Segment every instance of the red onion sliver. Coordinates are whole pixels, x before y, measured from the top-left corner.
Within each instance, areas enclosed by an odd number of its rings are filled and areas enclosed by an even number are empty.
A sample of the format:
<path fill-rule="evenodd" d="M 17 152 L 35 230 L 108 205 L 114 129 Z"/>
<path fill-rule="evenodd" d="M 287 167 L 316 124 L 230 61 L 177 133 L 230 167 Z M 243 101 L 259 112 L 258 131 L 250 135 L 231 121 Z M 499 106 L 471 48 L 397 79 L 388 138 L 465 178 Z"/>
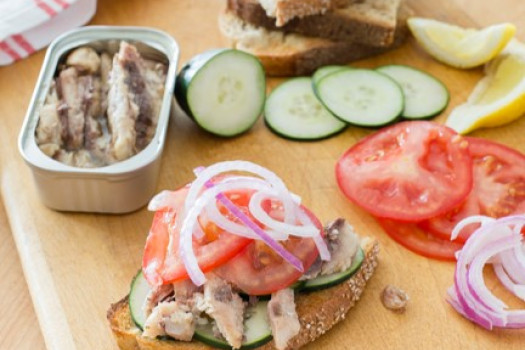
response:
<path fill-rule="evenodd" d="M 287 232 L 290 234 L 301 237 L 312 237 L 320 235 L 320 230 L 312 224 L 308 225 L 300 226 L 279 221 L 274 219 L 263 210 L 261 206 L 262 202 L 269 197 L 266 193 L 258 192 L 253 194 L 249 203 L 249 210 L 256 219 L 264 225 L 275 230 Z"/>
<path fill-rule="evenodd" d="M 279 255 L 288 262 L 295 268 L 301 272 L 304 272 L 304 268 L 301 261 L 283 247 L 255 223 L 246 215 L 228 198 L 220 191 L 216 196 L 216 197 L 228 210 L 249 228 Z M 210 180 L 204 184 L 208 188 L 212 188 L 215 186 Z"/>
<path fill-rule="evenodd" d="M 150 211 L 156 211 L 163 208 L 168 207 L 174 207 L 174 204 L 173 204 L 171 199 L 173 198 L 172 193 L 173 195 L 174 191 L 164 190 L 154 196 L 150 201 L 147 208 Z"/>
<path fill-rule="evenodd" d="M 504 286 L 520 298 L 525 297 L 525 286 L 514 283 L 516 271 L 521 267 L 517 257 L 523 258 L 521 229 L 525 223 L 525 216 L 518 215 L 495 219 L 478 216 L 467 218 L 460 222 L 453 231 L 456 236 L 465 225 L 472 223 L 482 223 L 480 227 L 471 235 L 458 255 L 453 288 L 447 291 L 448 296 L 447 300 L 457 311 L 468 319 L 489 330 L 494 326 L 508 328 L 525 328 L 525 310 L 507 310 L 506 304 L 492 294 L 485 284 L 483 278 L 483 268 L 487 263 L 492 263 L 496 274 Z"/>
<path fill-rule="evenodd" d="M 290 194 L 284 183 L 276 174 L 265 168 L 252 162 L 244 161 L 224 161 L 212 165 L 199 172 L 197 178 L 193 183 L 187 196 L 185 208 L 187 210 L 192 207 L 200 192 L 207 182 L 217 175 L 227 172 L 236 171 L 250 172 L 259 176 L 267 181 L 275 191 L 277 191 L 283 203 L 285 215 L 285 222 L 289 223 L 293 223 L 295 220 L 294 212 L 295 214 L 293 199 Z"/>
<path fill-rule="evenodd" d="M 296 269 L 301 272 L 304 272 L 304 268 L 302 262 L 272 238 L 248 217 L 240 210 L 223 194 L 219 193 L 217 197 L 228 209 L 234 215 L 240 219 L 246 226 L 253 230 L 256 234 L 260 236 L 262 240 L 269 246 L 279 255 L 288 262 Z"/>
<path fill-rule="evenodd" d="M 194 204 L 185 214 L 180 231 L 179 244 L 179 252 L 183 263 L 190 278 L 195 285 L 200 286 L 207 280 L 199 266 L 193 250 L 192 241 L 192 234 L 195 225 L 198 221 L 198 217 L 205 206 L 212 200 L 216 200 L 216 197 L 222 192 L 237 188 L 258 189 L 261 187 L 258 183 L 247 180 L 240 180 L 236 183 L 226 182 L 220 183 L 210 188 L 199 197 Z M 303 269 L 302 264 L 296 257 L 292 255 L 277 243 L 278 249 L 282 252 L 284 249 L 283 257 L 299 270 Z M 271 241 L 276 242 L 263 231 L 263 236 L 268 239 L 267 245 Z M 234 206 L 239 213 L 241 211 Z M 176 226 L 180 220 L 176 220 Z M 178 219 L 183 215 L 178 215 Z M 254 224 L 261 231 L 258 226 Z"/>
<path fill-rule="evenodd" d="M 465 227 L 468 225 L 475 223 L 479 223 L 483 224 L 485 222 L 489 222 L 494 220 L 493 218 L 481 215 L 477 215 L 475 216 L 471 216 L 464 219 L 457 223 L 453 230 L 451 234 L 450 240 L 455 240 L 463 229 Z"/>
<path fill-rule="evenodd" d="M 487 261 L 493 256 L 504 251 L 512 248 L 515 244 L 519 243 L 520 238 L 513 235 L 514 236 L 507 236 L 494 241 L 489 245 L 485 246 L 482 250 L 478 252 L 470 262 L 467 275 L 467 283 L 472 293 L 477 300 L 487 308 L 498 311 L 508 307 L 507 305 L 493 295 L 486 286 L 483 279 L 483 268 Z"/>
<path fill-rule="evenodd" d="M 329 261 L 331 258 L 331 254 L 329 250 L 326 242 L 321 235 L 321 232 L 313 238 L 320 255 L 322 261 Z M 299 211 L 299 220 L 305 225 L 313 225 L 313 224 L 310 218 L 303 211 Z"/>
<path fill-rule="evenodd" d="M 525 286 L 515 284 L 511 279 L 501 264 L 493 264 L 493 269 L 500 282 L 505 286 L 505 288 L 511 292 L 517 297 L 525 301 Z"/>
<path fill-rule="evenodd" d="M 508 272 L 510 278 L 515 282 L 521 284 L 525 284 L 525 265 L 521 264 L 520 258 L 523 258 L 523 253 L 520 245 L 518 245 L 511 250 L 501 253 L 500 256 L 501 263 L 506 271 Z"/>
<path fill-rule="evenodd" d="M 217 207 L 216 201 L 211 201 L 206 207 L 206 213 L 209 219 L 215 223 L 218 227 L 224 230 L 237 235 L 252 239 L 259 239 L 260 237 L 249 228 L 244 225 L 238 223 L 233 221 L 226 217 L 221 213 Z M 285 240 L 289 238 L 288 234 L 280 232 L 269 230 L 265 230 L 273 239 L 278 240 Z"/>

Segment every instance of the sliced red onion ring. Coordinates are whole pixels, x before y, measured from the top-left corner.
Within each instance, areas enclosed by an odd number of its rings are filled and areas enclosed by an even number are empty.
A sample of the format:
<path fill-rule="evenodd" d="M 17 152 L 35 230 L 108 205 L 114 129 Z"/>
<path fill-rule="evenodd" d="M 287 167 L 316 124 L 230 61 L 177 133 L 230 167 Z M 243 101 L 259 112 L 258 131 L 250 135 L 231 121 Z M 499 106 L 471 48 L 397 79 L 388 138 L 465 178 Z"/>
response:
<path fill-rule="evenodd" d="M 173 195 L 174 191 L 164 190 L 154 196 L 150 201 L 147 208 L 150 211 L 156 211 L 163 208 L 168 207 L 172 207 L 175 205 L 172 200 L 173 198 L 172 193 Z"/>
<path fill-rule="evenodd" d="M 210 201 L 218 199 L 222 201 L 225 199 L 232 204 L 222 193 L 240 188 L 257 190 L 263 187 L 259 184 L 250 180 L 240 180 L 234 183 L 232 182 L 223 182 L 216 185 L 203 192 L 201 196 L 195 201 L 194 205 L 185 212 L 185 216 L 182 223 L 180 234 L 180 242 L 179 246 L 181 259 L 184 264 L 189 276 L 194 284 L 198 286 L 202 285 L 207 280 L 199 266 L 192 247 L 192 232 L 199 216 L 202 210 Z M 294 267 L 300 271 L 304 271 L 301 261 L 295 257 L 269 236 L 247 217 L 234 204 L 231 208 L 227 203 L 222 203 L 247 226 L 259 234 L 264 241 L 286 260 L 291 263 Z M 243 220 L 243 216 L 248 219 L 245 223 Z"/>
<path fill-rule="evenodd" d="M 491 242 L 490 246 L 486 246 L 475 255 L 470 262 L 467 274 L 467 282 L 469 288 L 476 299 L 487 308 L 498 311 L 508 307 L 505 303 L 493 295 L 485 284 L 483 278 L 483 268 L 489 259 L 493 256 L 511 248 L 520 242 L 520 238 L 515 236 L 507 236 Z"/>
<path fill-rule="evenodd" d="M 206 207 L 206 213 L 211 221 L 212 221 L 219 227 L 224 230 L 235 234 L 241 236 L 252 239 L 260 239 L 260 237 L 249 228 L 244 225 L 234 222 L 229 219 L 222 214 L 219 210 L 215 202 L 211 201 Z M 265 230 L 269 236 L 276 240 L 284 240 L 288 239 L 289 235 L 278 231 Z"/>
<path fill-rule="evenodd" d="M 502 264 L 504 268 L 509 274 L 514 282 L 521 284 L 525 284 L 525 261 L 523 265 L 521 260 L 525 260 L 523 257 L 524 255 L 522 248 L 519 244 L 511 250 L 503 252 L 499 255 Z"/>
<path fill-rule="evenodd" d="M 299 226 L 295 224 L 290 224 L 276 220 L 266 213 L 262 208 L 262 202 L 267 199 L 273 199 L 267 193 L 257 192 L 252 195 L 249 204 L 249 209 L 253 216 L 264 225 L 269 227 L 274 230 L 283 231 L 296 236 L 303 237 L 312 237 L 320 235 L 320 230 L 312 224 L 305 226 Z"/>
<path fill-rule="evenodd" d="M 475 215 L 477 216 L 471 216 L 464 219 L 457 223 L 453 230 L 451 234 L 450 240 L 455 240 L 459 235 L 462 230 L 468 225 L 475 223 L 480 223 L 482 224 L 486 222 L 490 222 L 496 220 L 490 217 L 479 215 Z"/>
<path fill-rule="evenodd" d="M 314 243 L 315 243 L 320 255 L 322 261 L 329 261 L 331 258 L 331 254 L 329 250 L 326 242 L 321 235 L 320 231 L 319 234 L 313 237 Z M 308 215 L 301 210 L 300 212 L 299 210 L 299 219 L 303 225 L 314 225 L 312 221 Z"/>
<path fill-rule="evenodd" d="M 292 196 L 290 194 L 284 183 L 276 174 L 265 168 L 252 162 L 244 161 L 226 161 L 217 163 L 206 168 L 199 173 L 196 180 L 193 182 L 187 197 L 186 196 L 185 212 L 191 208 L 205 185 L 209 181 L 217 175 L 227 172 L 233 172 L 237 171 L 242 172 L 249 172 L 258 176 L 266 180 L 277 193 L 283 203 L 285 216 L 285 222 L 290 223 L 295 222 L 295 210 Z"/>
<path fill-rule="evenodd" d="M 513 328 L 525 328 L 525 310 L 509 310 L 506 304 L 491 293 L 485 284 L 483 278 L 483 268 L 487 263 L 492 263 L 496 274 L 504 286 L 520 298 L 525 296 L 525 285 L 519 285 L 515 283 L 514 271 L 521 266 L 514 255 L 523 253 L 521 246 L 523 237 L 520 232 L 525 222 L 525 216 L 517 215 L 496 219 L 479 216 L 467 218 L 460 222 L 454 230 L 453 237 L 457 236 L 463 227 L 472 223 L 478 223 L 482 225 L 471 235 L 458 255 L 453 288 L 447 292 L 448 296 L 447 300 L 458 312 L 470 320 L 485 328 L 490 329 L 494 327 Z"/>
<path fill-rule="evenodd" d="M 493 264 L 493 269 L 500 282 L 505 286 L 505 288 L 511 292 L 517 297 L 525 301 L 525 285 L 519 285 L 513 282 L 501 264 Z"/>

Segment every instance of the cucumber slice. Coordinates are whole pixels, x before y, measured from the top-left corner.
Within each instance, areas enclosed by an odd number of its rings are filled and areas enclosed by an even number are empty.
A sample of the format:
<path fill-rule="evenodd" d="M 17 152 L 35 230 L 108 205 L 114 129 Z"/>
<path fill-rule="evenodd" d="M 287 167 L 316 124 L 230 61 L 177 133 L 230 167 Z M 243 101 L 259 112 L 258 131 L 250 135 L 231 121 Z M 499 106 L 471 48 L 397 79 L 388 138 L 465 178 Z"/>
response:
<path fill-rule="evenodd" d="M 244 329 L 245 331 L 243 343 L 241 349 L 251 349 L 263 345 L 272 339 L 271 330 L 267 316 L 267 305 L 268 301 L 259 301 L 256 305 L 248 307 L 246 312 L 252 316 L 244 320 Z M 139 271 L 132 281 L 129 299 L 129 306 L 132 320 L 139 329 L 143 330 L 147 318 L 143 311 L 143 305 L 151 288 L 141 271 Z M 194 339 L 213 346 L 226 349 L 231 349 L 231 346 L 225 340 L 214 337 L 212 326 L 209 322 L 207 325 L 197 325 L 194 335 Z M 170 340 L 171 338 L 166 336 L 161 338 Z"/>
<path fill-rule="evenodd" d="M 405 105 L 401 116 L 407 119 L 425 119 L 433 117 L 441 113 L 447 106 L 449 102 L 449 91 L 443 83 L 433 76 L 415 68 L 404 65 L 389 65 L 377 68 L 378 71 L 389 76 L 397 82 L 402 88 L 405 99 Z"/>
<path fill-rule="evenodd" d="M 134 278 L 131 284 L 130 292 L 129 297 L 129 306 L 131 317 L 136 326 L 143 330 L 147 318 L 143 310 L 143 306 L 147 296 L 151 289 L 149 284 L 140 270 Z"/>
<path fill-rule="evenodd" d="M 379 127 L 390 123 L 397 119 L 404 107 L 404 98 L 400 86 L 393 80 L 386 75 L 373 70 L 365 69 L 345 69 L 326 75 L 315 85 L 315 93 L 328 110 L 337 117 L 346 122 L 363 127 Z"/>
<path fill-rule="evenodd" d="M 251 128 L 261 114 L 264 104 L 266 94 L 265 71 L 259 60 L 254 56 L 244 52 L 232 49 L 218 49 L 205 52 L 192 58 L 181 70 L 177 76 L 175 95 L 180 106 L 200 127 L 213 134 L 226 137 L 234 136 L 242 133 Z"/>
<path fill-rule="evenodd" d="M 352 69 L 348 66 L 333 65 L 329 65 L 317 69 L 312 76 L 312 81 L 314 85 L 314 86 L 323 78 L 327 75 L 339 70 L 344 69 Z"/>
<path fill-rule="evenodd" d="M 266 101 L 264 115 L 266 125 L 275 133 L 286 138 L 297 140 L 316 140 L 326 138 L 342 131 L 347 124 L 334 117 L 317 99 L 313 92 L 311 79 L 307 77 L 301 77 L 288 80 L 280 85 L 271 92 Z"/>
<path fill-rule="evenodd" d="M 301 291 L 310 291 L 321 290 L 339 284 L 348 279 L 356 273 L 360 268 L 364 260 L 364 252 L 360 247 L 354 258 L 350 267 L 346 270 L 341 272 L 328 275 L 323 275 L 307 281 L 303 286 Z"/>
<path fill-rule="evenodd" d="M 267 301 L 260 301 L 253 306 L 248 307 L 246 311 L 251 316 L 245 319 L 244 324 L 244 338 L 240 349 L 252 349 L 260 346 L 268 342 L 272 339 L 271 329 L 269 323 L 267 313 Z M 197 326 L 194 334 L 194 338 L 202 342 L 217 348 L 228 349 L 233 348 L 225 340 L 215 337 L 214 334 L 211 323 Z"/>

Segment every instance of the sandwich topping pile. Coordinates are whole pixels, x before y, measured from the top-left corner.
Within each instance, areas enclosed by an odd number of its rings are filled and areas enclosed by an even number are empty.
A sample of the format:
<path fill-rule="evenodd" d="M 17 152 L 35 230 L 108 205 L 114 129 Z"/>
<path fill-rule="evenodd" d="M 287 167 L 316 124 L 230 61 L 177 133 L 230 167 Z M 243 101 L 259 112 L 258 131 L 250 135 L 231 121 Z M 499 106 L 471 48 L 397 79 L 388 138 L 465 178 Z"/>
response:
<path fill-rule="evenodd" d="M 226 161 L 195 170 L 196 178 L 192 183 L 175 191 L 162 191 L 150 201 L 149 209 L 156 212 L 144 249 L 142 269 L 133 281 L 129 297 L 112 306 L 107 315 L 121 349 L 146 348 L 163 336 L 179 341 L 176 346 L 186 346 L 196 339 L 215 347 L 236 348 L 251 348 L 261 346 L 273 340 L 270 346 L 278 349 L 297 348 L 313 340 L 344 318 L 346 313 L 359 297 L 376 264 L 377 243 L 359 237 L 344 219 L 337 219 L 323 228 L 314 214 L 301 204 L 301 198 L 289 191 L 281 179 L 267 169 L 248 161 Z"/>
<path fill-rule="evenodd" d="M 86 168 L 100 167 L 124 160 L 134 155 L 146 147 L 154 136 L 161 106 L 166 76 L 166 66 L 159 62 L 144 59 L 134 45 L 121 41 L 119 50 L 112 58 L 108 52 L 98 52 L 90 46 L 82 46 L 70 52 L 52 84 L 45 102 L 40 111 L 39 123 L 36 129 L 36 141 L 43 153 L 67 165 Z"/>

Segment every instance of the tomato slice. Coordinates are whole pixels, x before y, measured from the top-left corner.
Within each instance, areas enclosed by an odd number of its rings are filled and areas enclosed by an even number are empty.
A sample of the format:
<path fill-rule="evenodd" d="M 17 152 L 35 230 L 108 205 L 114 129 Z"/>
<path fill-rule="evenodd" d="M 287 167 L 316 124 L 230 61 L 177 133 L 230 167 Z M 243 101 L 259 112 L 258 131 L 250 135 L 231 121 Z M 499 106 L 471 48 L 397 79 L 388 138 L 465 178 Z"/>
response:
<path fill-rule="evenodd" d="M 169 193 L 171 206 L 161 208 L 155 212 L 151 227 L 149 231 L 144 250 L 142 265 L 143 274 L 151 285 L 158 285 L 162 284 L 162 278 L 161 274 L 166 256 L 166 248 L 169 243 L 169 238 L 168 225 L 176 218 L 176 212 L 181 209 L 189 189 L 188 187 L 184 187 Z"/>
<path fill-rule="evenodd" d="M 468 137 L 469 151 L 473 159 L 473 174 L 474 184 L 471 192 L 463 204 L 444 214 L 421 223 L 420 226 L 438 237 L 448 240 L 452 231 L 457 223 L 468 216 L 477 215 L 484 215 L 496 218 L 513 214 L 525 214 L 525 155 L 513 149 L 495 142 L 484 139 Z M 475 230 L 479 225 L 472 224 L 466 227 L 459 235 L 457 241 L 464 242 Z"/>
<path fill-rule="evenodd" d="M 399 123 L 384 129 L 363 139 L 345 152 L 336 164 L 336 176 L 339 187 L 349 199 L 375 216 L 403 221 L 415 222 L 431 218 L 451 210 L 465 199 L 472 187 L 472 165 L 467 142 L 451 129 L 437 123 L 425 121 L 412 121 Z"/>
<path fill-rule="evenodd" d="M 285 261 L 262 241 L 254 241 L 244 249 L 236 256 L 225 264 L 213 271 L 222 278 L 231 282 L 246 294 L 253 295 L 266 295 L 287 287 L 299 279 L 303 275 L 290 264 Z M 299 238 L 290 236 L 288 240 L 282 242 L 282 245 L 302 262 L 306 272 L 316 259 L 318 255 L 318 251 L 314 242 L 311 238 Z M 309 211 L 305 208 L 301 207 L 303 211 L 307 214 L 318 229 L 322 229 L 322 226 L 318 219 Z"/>
<path fill-rule="evenodd" d="M 420 228 L 417 224 L 413 223 L 401 222 L 393 220 L 381 218 L 376 218 L 376 219 L 385 232 L 394 240 L 416 254 L 430 258 L 439 260 L 452 261 L 456 260 L 455 255 L 456 251 L 460 250 L 463 245 L 455 242 L 438 238 Z"/>
<path fill-rule="evenodd" d="M 168 227 L 175 224 L 176 214 L 181 209 L 187 194 L 188 188 L 186 187 L 176 191 L 173 195 L 178 197 L 180 201 L 173 200 L 180 205 L 175 208 L 164 208 L 156 212 L 146 243 L 143 259 L 143 268 L 145 276 L 149 283 L 153 285 L 170 283 L 189 278 L 179 253 L 179 238 L 180 228 L 176 227 L 169 231 Z M 193 237 L 193 249 L 199 265 L 203 272 L 207 272 L 228 261 L 251 242 L 252 240 L 226 232 L 204 218 L 200 223 L 204 235 L 198 239 Z M 232 202 L 239 206 L 247 206 L 247 200 L 249 196 L 236 193 L 227 194 Z"/>

